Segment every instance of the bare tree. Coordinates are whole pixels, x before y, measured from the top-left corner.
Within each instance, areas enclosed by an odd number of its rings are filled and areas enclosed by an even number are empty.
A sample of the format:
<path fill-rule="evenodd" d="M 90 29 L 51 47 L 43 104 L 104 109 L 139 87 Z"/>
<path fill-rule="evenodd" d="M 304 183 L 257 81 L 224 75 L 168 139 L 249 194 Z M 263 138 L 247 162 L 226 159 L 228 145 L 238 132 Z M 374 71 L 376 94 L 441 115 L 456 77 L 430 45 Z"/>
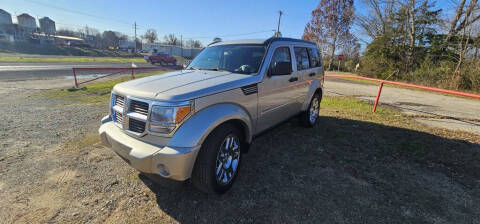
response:
<path fill-rule="evenodd" d="M 102 35 L 103 39 L 103 45 L 109 47 L 118 47 L 119 45 L 120 36 L 121 34 L 117 32 L 111 31 L 104 31 Z"/>
<path fill-rule="evenodd" d="M 198 40 L 188 40 L 186 44 L 187 47 L 194 48 L 201 48 L 202 46 L 201 42 Z"/>
<path fill-rule="evenodd" d="M 450 20 L 450 24 L 446 39 L 446 42 L 450 41 L 454 35 L 456 35 L 464 30 L 465 27 L 474 23 L 478 20 L 480 19 L 480 14 L 475 15 L 475 11 L 479 10 L 478 1 L 476 0 L 470 0 L 469 5 L 465 7 L 466 1 L 467 0 L 461 0 L 457 7 L 455 15 L 451 21 Z"/>
<path fill-rule="evenodd" d="M 57 35 L 70 36 L 74 37 L 79 36 L 80 36 L 79 33 L 73 30 L 67 28 L 63 28 L 56 31 L 56 33 Z"/>
<path fill-rule="evenodd" d="M 169 34 L 164 36 L 165 43 L 169 45 L 180 45 L 180 40 L 174 35 L 176 34 Z"/>
<path fill-rule="evenodd" d="M 149 43 L 154 43 L 158 38 L 158 37 L 157 33 L 155 29 L 148 29 L 142 37 L 144 39 Z"/>
<path fill-rule="evenodd" d="M 348 38 L 345 38 L 348 40 L 344 43 L 343 47 L 342 52 L 348 60 L 351 60 L 357 63 L 360 61 L 360 52 L 361 46 L 358 42 L 358 40 L 356 37 L 352 36 Z"/>
<path fill-rule="evenodd" d="M 312 10 L 312 17 L 310 22 L 306 25 L 303 36 L 302 38 L 308 40 L 315 42 L 329 51 L 329 62 L 328 69 L 331 69 L 335 53 L 337 49 L 342 47 L 344 43 L 348 42 L 352 36 L 350 32 L 354 17 L 353 0 L 321 0 L 316 9 Z"/>
<path fill-rule="evenodd" d="M 392 23 L 393 17 L 393 12 L 395 4 L 395 1 L 368 0 L 363 0 L 364 6 L 368 8 L 367 15 L 356 15 L 356 22 L 365 32 L 371 39 L 375 39 L 376 37 L 385 35 L 387 32 L 391 32 Z"/>

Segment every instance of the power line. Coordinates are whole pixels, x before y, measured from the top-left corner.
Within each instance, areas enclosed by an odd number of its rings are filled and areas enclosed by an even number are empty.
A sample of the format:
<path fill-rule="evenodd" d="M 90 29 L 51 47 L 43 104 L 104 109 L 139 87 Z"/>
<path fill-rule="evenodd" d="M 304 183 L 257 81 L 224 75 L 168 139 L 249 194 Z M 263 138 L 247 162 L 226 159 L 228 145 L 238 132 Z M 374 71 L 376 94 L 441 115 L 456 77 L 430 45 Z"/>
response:
<path fill-rule="evenodd" d="M 95 15 L 76 10 L 69 9 L 45 3 L 32 0 L 24 0 L 24 1 L 43 6 L 72 13 L 90 17 L 103 20 L 113 21 L 118 23 L 127 24 L 132 24 L 130 23 L 122 20 L 118 20 L 118 19 Z M 204 39 L 209 38 L 220 37 L 224 38 L 227 37 L 242 36 L 261 33 L 271 32 L 275 32 L 275 30 L 264 30 L 262 31 L 258 31 L 246 33 L 232 34 L 209 36 L 189 37 L 184 39 Z M 136 30 L 140 30 L 140 29 L 136 23 L 134 24 L 135 28 L 135 40 L 136 38 Z M 70 24 L 63 24 L 64 25 L 69 25 L 83 28 L 83 26 Z M 62 24 L 63 23 L 56 23 L 58 24 Z"/>
<path fill-rule="evenodd" d="M 270 32 L 275 32 L 275 30 L 265 30 L 261 31 L 258 31 L 246 33 L 234 34 L 219 35 L 213 36 L 207 36 L 189 37 L 184 38 L 186 39 L 204 39 L 208 38 L 223 37 L 221 38 L 228 37 L 241 36 L 254 34 Z"/>
<path fill-rule="evenodd" d="M 113 21 L 118 23 L 127 24 L 131 24 L 128 22 L 124 21 L 113 18 L 106 17 L 100 16 L 95 15 L 87 13 L 80 11 L 74 10 L 56 6 L 54 5 L 44 3 L 31 0 L 23 0 L 25 1 L 39 5 L 46 7 L 48 7 L 64 11 L 85 16 L 89 16 L 90 17 L 99 19 L 104 20 Z"/>

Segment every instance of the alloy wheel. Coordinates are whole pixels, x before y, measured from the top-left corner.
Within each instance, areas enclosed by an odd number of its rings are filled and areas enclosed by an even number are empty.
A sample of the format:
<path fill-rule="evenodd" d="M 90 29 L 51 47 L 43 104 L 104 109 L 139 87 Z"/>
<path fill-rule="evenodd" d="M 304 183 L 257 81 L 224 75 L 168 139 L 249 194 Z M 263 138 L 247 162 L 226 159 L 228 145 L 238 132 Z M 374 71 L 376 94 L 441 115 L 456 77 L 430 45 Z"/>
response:
<path fill-rule="evenodd" d="M 231 134 L 226 136 L 218 152 L 216 161 L 215 174 L 217 182 L 222 185 L 227 185 L 232 181 L 236 174 L 240 160 L 240 143 L 239 138 L 235 135 Z"/>

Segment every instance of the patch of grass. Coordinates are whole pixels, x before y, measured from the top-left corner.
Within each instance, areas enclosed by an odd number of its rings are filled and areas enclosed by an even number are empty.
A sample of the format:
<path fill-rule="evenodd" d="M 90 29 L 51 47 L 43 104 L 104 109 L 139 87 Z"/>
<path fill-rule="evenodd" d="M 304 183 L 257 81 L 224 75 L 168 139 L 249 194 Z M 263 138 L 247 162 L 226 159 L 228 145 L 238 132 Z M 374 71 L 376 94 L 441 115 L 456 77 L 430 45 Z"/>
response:
<path fill-rule="evenodd" d="M 126 76 L 121 78 L 113 80 L 106 81 L 93 83 L 82 87 L 78 89 L 59 89 L 43 91 L 40 96 L 49 98 L 65 100 L 62 104 L 86 104 L 103 103 L 108 102 L 112 88 L 117 84 L 122 82 L 131 80 L 129 76 Z M 154 75 L 159 75 L 165 72 L 152 72 L 150 73 L 145 73 L 136 75 L 136 79 Z"/>
<path fill-rule="evenodd" d="M 475 98 L 467 97 L 455 95 L 439 92 L 433 92 L 433 91 L 416 88 L 406 86 L 402 86 L 386 83 L 384 83 L 384 87 L 391 87 L 411 90 L 424 92 L 442 95 L 455 97 L 467 99 L 471 99 L 478 100 Z M 351 78 L 334 78 L 337 79 L 341 79 L 351 81 L 351 82 L 362 83 L 370 84 L 378 86 L 380 85 L 380 82 L 374 81 L 366 80 Z M 334 74 L 349 75 L 358 76 L 357 74 L 345 72 L 334 72 L 330 71 L 325 73 L 328 75 L 329 74 Z M 478 94 L 478 92 L 470 90 L 460 90 L 463 92 Z M 407 83 L 408 82 L 402 81 L 398 81 L 399 82 L 403 82 Z M 397 80 L 388 80 L 391 81 L 395 81 Z M 418 85 L 423 85 L 421 84 L 415 84 Z M 440 87 L 436 87 L 434 88 L 438 88 Z M 411 83 L 414 84 L 416 83 Z"/>
<path fill-rule="evenodd" d="M 20 62 L 53 63 L 65 63 L 69 62 L 82 63 L 101 62 L 109 63 L 126 63 L 130 62 L 139 63 L 146 61 L 141 57 L 133 57 L 129 58 L 123 57 L 73 57 L 75 56 L 69 57 L 31 57 L 11 56 L 13 57 L 5 56 L 0 57 L 0 62 Z"/>
<path fill-rule="evenodd" d="M 338 97 L 324 96 L 322 100 L 322 108 L 329 110 L 333 110 L 337 112 L 342 113 L 354 115 L 360 115 L 369 117 L 371 119 L 383 119 L 387 117 L 391 117 L 395 115 L 399 116 L 402 112 L 392 109 L 385 107 L 377 106 L 376 114 L 372 112 L 373 106 L 372 102 L 368 101 L 360 100 L 353 97 Z"/>
<path fill-rule="evenodd" d="M 66 142 L 64 146 L 63 147 L 64 150 L 71 151 L 80 150 L 87 147 L 91 147 L 93 145 L 99 144 L 101 141 L 99 135 L 95 133 L 89 133 L 82 137 Z"/>

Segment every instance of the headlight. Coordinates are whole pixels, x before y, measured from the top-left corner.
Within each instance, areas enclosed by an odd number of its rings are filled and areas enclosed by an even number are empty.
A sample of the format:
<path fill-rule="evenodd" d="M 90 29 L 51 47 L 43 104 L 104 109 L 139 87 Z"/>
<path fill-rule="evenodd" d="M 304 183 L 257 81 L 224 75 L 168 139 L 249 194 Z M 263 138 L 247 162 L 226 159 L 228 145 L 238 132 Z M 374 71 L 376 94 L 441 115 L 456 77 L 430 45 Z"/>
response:
<path fill-rule="evenodd" d="M 174 130 L 179 123 L 191 112 L 192 108 L 191 103 L 186 105 L 176 106 L 168 106 L 154 105 L 152 108 L 150 120 L 150 126 L 149 130 L 153 132 L 162 133 L 169 133 Z"/>

